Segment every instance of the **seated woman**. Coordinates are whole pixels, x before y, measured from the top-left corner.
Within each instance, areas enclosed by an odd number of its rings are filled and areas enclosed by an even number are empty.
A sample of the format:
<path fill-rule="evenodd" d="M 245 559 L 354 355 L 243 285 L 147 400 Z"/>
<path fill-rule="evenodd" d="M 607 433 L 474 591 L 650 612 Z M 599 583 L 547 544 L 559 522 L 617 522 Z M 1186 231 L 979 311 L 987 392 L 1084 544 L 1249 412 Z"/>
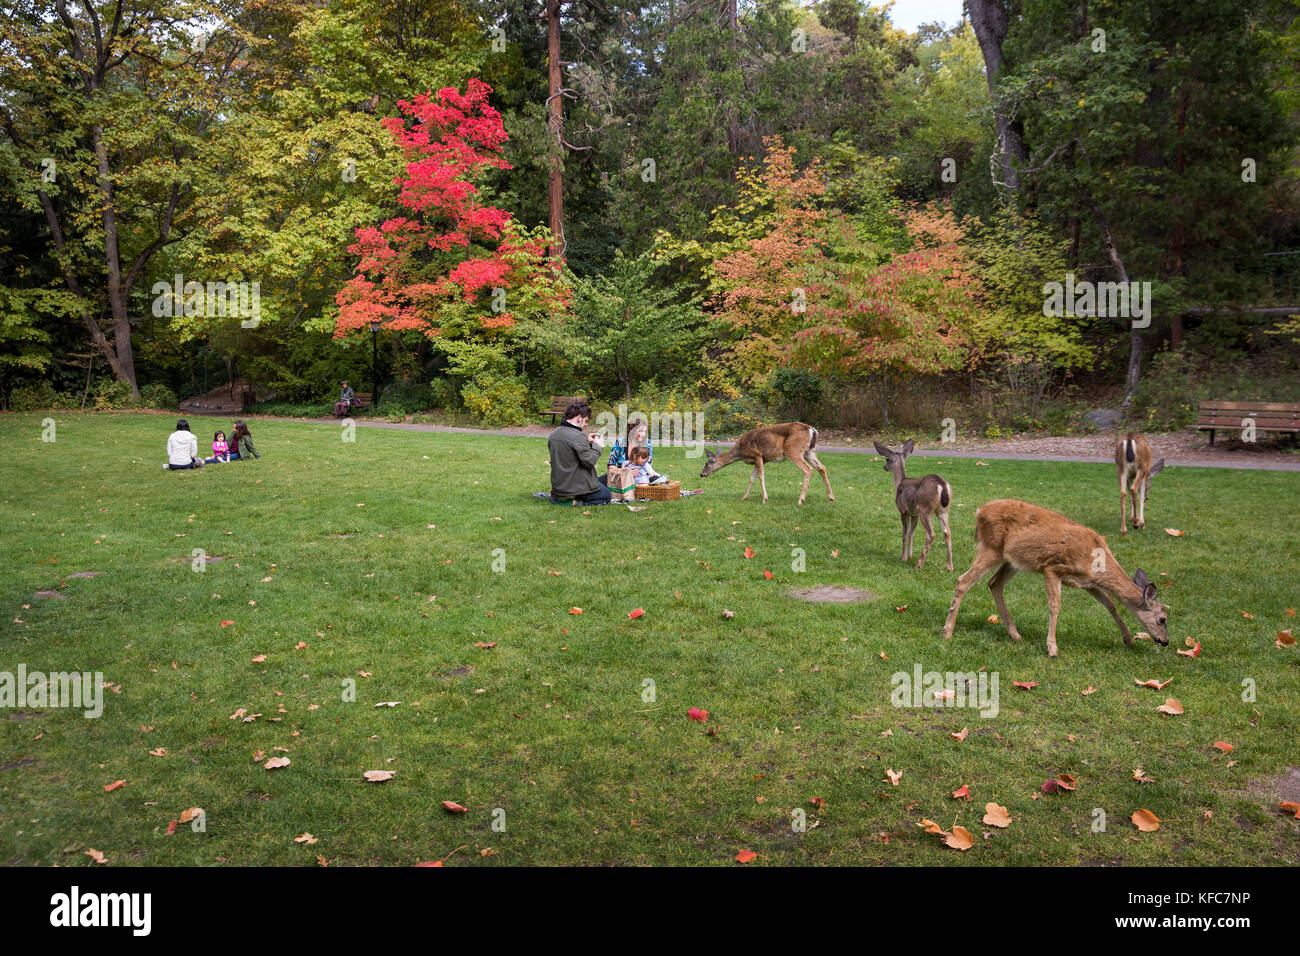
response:
<path fill-rule="evenodd" d="M 335 416 L 340 418 L 345 417 L 347 411 L 350 407 L 360 405 L 360 401 L 356 397 L 354 391 L 345 380 L 342 384 L 342 388 L 339 400 L 335 403 L 334 410 Z"/>
<path fill-rule="evenodd" d="M 649 452 L 651 464 L 653 459 L 653 449 L 648 437 L 648 429 L 644 419 L 634 418 L 628 421 L 626 439 L 622 438 L 616 439 L 607 462 L 607 468 L 630 466 L 629 455 L 629 450 L 638 445 L 645 447 Z"/>
<path fill-rule="evenodd" d="M 182 419 L 177 422 L 176 429 L 167 440 L 168 463 L 163 467 L 172 470 L 179 470 L 203 467 L 204 460 L 199 457 L 197 437 L 189 430 L 188 420 Z"/>
<path fill-rule="evenodd" d="M 235 420 L 234 429 L 230 441 L 230 460 L 246 460 L 250 458 L 260 459 L 260 455 L 256 450 L 251 440 L 251 435 L 248 428 L 243 420 Z"/>

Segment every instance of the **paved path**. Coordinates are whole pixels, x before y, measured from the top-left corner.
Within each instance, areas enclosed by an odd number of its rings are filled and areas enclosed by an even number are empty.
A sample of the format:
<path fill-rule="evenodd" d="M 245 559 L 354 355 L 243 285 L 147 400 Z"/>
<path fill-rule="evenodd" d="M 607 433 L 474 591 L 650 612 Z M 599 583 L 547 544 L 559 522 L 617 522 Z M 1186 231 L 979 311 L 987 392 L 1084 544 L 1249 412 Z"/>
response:
<path fill-rule="evenodd" d="M 965 458 L 978 459 L 1071 462 L 1113 464 L 1113 459 L 1108 456 L 1069 456 L 990 451 L 966 451 L 954 449 L 918 448 L 913 457 Z M 545 433 L 522 428 L 486 429 L 419 423 L 405 423 L 370 421 L 363 419 L 351 419 L 361 427 L 430 432 L 494 435 L 499 436 L 545 438 Z M 1292 462 L 1253 461 L 1244 457 L 1238 461 L 1179 460 L 1171 462 L 1171 466 L 1281 471 L 1300 471 L 1300 460 Z M 876 454 L 873 448 L 845 446 L 819 445 L 817 450 L 836 453 Z M 339 421 L 333 418 L 311 419 L 295 419 L 257 416 L 265 420 L 304 421 L 327 424 Z M 708 447 L 731 447 L 733 442 L 705 442 Z M 666 446 L 671 447 L 681 444 L 677 442 L 661 442 Z"/>

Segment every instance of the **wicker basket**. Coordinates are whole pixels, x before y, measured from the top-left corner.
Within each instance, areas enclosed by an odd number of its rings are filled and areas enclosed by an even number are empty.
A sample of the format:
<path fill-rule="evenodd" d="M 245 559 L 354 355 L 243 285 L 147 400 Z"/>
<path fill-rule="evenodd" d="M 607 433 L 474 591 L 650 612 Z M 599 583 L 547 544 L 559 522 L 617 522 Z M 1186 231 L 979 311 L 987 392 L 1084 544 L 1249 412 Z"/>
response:
<path fill-rule="evenodd" d="M 680 481 L 671 481 L 666 483 L 642 485 L 636 487 L 635 494 L 637 499 L 660 500 L 671 500 L 680 498 Z"/>

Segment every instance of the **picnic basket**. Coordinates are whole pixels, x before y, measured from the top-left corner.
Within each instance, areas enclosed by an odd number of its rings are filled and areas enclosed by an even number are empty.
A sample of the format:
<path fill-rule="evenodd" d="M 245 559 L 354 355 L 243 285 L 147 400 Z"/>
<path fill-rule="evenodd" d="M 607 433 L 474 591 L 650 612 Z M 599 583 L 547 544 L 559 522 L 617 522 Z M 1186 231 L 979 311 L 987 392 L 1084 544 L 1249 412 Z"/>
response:
<path fill-rule="evenodd" d="M 680 481 L 671 481 L 666 483 L 641 485 L 636 486 L 635 495 L 637 499 L 662 500 L 671 500 L 681 498 L 681 488 Z"/>

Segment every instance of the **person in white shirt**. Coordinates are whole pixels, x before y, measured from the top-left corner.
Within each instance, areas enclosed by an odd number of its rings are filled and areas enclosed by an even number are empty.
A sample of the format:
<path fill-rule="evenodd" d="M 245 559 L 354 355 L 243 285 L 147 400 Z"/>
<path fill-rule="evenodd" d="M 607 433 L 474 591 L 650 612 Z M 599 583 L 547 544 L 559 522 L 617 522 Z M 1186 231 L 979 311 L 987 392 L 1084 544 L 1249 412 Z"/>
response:
<path fill-rule="evenodd" d="M 167 443 L 168 464 L 164 466 L 171 470 L 178 470 L 203 467 L 203 460 L 199 457 L 197 437 L 190 431 L 188 422 L 183 419 L 177 422 L 176 431 L 169 436 Z"/>

